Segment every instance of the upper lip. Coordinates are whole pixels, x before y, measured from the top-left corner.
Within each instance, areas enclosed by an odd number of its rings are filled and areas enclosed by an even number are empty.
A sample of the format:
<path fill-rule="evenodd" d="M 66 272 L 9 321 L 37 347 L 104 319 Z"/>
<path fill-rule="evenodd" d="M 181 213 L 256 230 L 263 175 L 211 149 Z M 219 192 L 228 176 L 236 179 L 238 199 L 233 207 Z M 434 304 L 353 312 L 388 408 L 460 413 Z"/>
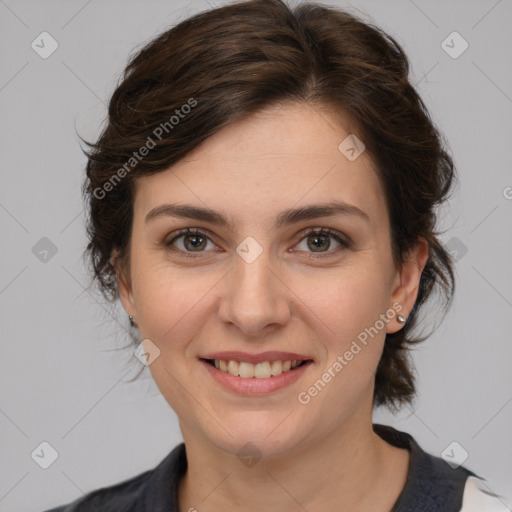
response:
<path fill-rule="evenodd" d="M 303 354 L 279 351 L 270 351 L 254 354 L 238 351 L 223 351 L 221 352 L 210 353 L 199 357 L 203 359 L 224 360 L 228 361 L 230 360 L 248 362 L 255 364 L 262 362 L 279 360 L 283 361 L 292 360 L 303 361 L 312 359 L 311 357 Z"/>

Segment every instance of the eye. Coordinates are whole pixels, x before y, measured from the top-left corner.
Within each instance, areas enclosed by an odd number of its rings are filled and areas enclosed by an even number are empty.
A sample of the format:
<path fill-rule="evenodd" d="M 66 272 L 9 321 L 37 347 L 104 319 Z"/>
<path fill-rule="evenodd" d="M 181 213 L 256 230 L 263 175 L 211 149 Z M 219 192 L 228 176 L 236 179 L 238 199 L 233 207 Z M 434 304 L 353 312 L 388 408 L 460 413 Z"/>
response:
<path fill-rule="evenodd" d="M 209 236 L 204 232 L 198 229 L 193 229 L 187 228 L 177 232 L 177 235 L 164 245 L 170 248 L 181 256 L 182 255 L 186 257 L 195 257 L 194 255 L 190 255 L 185 253 L 203 252 L 209 241 L 215 247 Z M 172 247 L 181 238 L 181 246 L 176 249 Z"/>
<path fill-rule="evenodd" d="M 312 254 L 308 257 L 323 257 L 325 253 L 329 256 L 351 246 L 350 243 L 345 239 L 344 239 L 342 234 L 334 230 L 327 228 L 312 228 L 302 235 L 301 243 L 296 246 L 299 247 L 303 243 L 303 250 L 307 252 L 311 251 Z M 340 245 L 333 250 L 329 251 L 331 247 L 330 239 L 334 239 Z"/>

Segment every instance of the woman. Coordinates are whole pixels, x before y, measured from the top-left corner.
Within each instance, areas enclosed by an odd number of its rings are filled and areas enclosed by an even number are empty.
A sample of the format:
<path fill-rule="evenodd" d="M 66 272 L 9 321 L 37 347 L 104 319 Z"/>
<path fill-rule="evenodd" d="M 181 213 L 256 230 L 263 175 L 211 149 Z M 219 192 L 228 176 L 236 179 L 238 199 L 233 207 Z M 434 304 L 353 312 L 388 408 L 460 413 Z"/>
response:
<path fill-rule="evenodd" d="M 407 350 L 421 340 L 412 334 L 421 308 L 436 289 L 445 295 L 447 308 L 454 291 L 452 261 L 435 234 L 435 207 L 447 199 L 454 177 L 454 166 L 422 101 L 408 81 L 408 60 L 399 45 L 384 32 L 342 11 L 310 3 L 291 10 L 279 0 L 256 0 L 233 4 L 194 16 L 154 39 L 131 60 L 111 100 L 107 127 L 90 151 L 84 190 L 90 213 L 88 256 L 101 291 L 113 302 L 119 298 L 138 336 L 138 355 L 146 362 L 160 391 L 179 418 L 183 441 L 154 469 L 119 484 L 90 493 L 57 511 L 291 511 L 450 511 L 507 510 L 501 500 L 487 491 L 480 476 L 463 466 L 454 467 L 422 450 L 410 435 L 372 422 L 372 410 L 379 405 L 394 409 L 411 402 L 416 390 Z"/>

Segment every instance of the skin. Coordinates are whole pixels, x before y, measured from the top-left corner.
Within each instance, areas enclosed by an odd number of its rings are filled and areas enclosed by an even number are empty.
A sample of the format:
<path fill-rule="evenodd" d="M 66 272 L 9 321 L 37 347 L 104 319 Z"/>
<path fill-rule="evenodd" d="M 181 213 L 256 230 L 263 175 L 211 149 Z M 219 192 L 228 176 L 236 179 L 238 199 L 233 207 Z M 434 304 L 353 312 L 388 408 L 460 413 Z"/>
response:
<path fill-rule="evenodd" d="M 402 327 L 395 317 L 305 406 L 296 399 L 299 393 L 306 390 L 350 347 L 353 340 L 397 303 L 402 306 L 401 314 L 407 316 L 416 300 L 421 273 L 427 260 L 428 246 L 421 239 L 400 270 L 392 260 L 389 218 L 383 190 L 370 158 L 365 152 L 351 162 L 337 148 L 351 131 L 347 121 L 305 103 L 283 103 L 224 127 L 168 170 L 136 180 L 130 266 L 118 273 L 119 294 L 126 312 L 134 317 L 143 339 L 150 339 L 161 351 L 149 368 L 157 386 L 178 417 L 187 450 L 188 469 L 179 489 L 180 511 L 193 507 L 200 512 L 231 510 L 234 504 L 248 511 L 389 511 L 404 487 L 409 463 L 409 451 L 391 446 L 372 431 L 372 401 L 375 373 L 387 332 L 395 332 Z M 267 396 L 240 396 L 218 385 L 198 360 L 199 355 L 222 350 L 238 350 L 256 353 L 274 349 L 308 354 L 315 360 L 298 381 Z M 285 209 L 338 200 L 360 207 L 368 216 L 368 222 L 354 215 L 319 218 L 275 229 L 273 220 Z M 166 203 L 185 203 L 215 209 L 230 218 L 234 231 L 208 222 L 165 216 L 144 223 L 149 210 Z M 308 228 L 332 228 L 353 241 L 347 249 L 329 235 L 315 251 L 314 236 L 301 235 Z M 236 247 L 249 235 L 264 249 L 260 256 L 250 264 L 237 254 Z M 236 454 L 248 441 L 257 447 L 263 458 L 251 467 L 242 464 Z M 167 245 L 181 228 L 205 229 L 209 240 L 201 238 L 199 250 L 184 236 Z M 198 256 L 194 259 L 177 256 L 179 252 Z"/>

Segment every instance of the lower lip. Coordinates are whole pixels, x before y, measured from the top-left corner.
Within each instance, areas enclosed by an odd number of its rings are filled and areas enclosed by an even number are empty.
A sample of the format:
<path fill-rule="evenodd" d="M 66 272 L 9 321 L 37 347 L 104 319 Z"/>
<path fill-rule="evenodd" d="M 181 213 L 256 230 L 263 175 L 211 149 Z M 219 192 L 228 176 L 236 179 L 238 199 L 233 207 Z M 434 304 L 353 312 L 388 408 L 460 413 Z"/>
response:
<path fill-rule="evenodd" d="M 242 395 L 253 396 L 265 395 L 283 388 L 292 384 L 300 378 L 312 363 L 311 360 L 293 370 L 268 378 L 247 378 L 237 377 L 223 371 L 219 370 L 204 360 L 199 360 L 216 381 L 228 389 Z"/>

